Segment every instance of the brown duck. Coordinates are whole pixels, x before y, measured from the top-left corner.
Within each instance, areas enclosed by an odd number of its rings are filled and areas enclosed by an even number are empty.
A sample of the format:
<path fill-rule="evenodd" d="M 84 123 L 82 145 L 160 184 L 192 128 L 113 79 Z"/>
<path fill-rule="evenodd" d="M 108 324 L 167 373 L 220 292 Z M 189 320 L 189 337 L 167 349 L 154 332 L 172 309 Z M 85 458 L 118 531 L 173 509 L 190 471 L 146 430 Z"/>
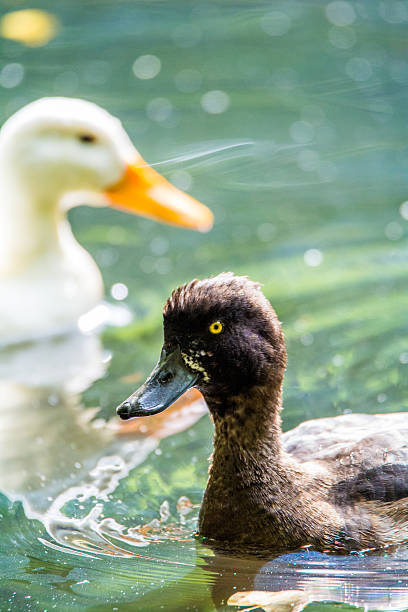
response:
<path fill-rule="evenodd" d="M 310 544 L 319 550 L 353 551 L 396 544 L 408 540 L 408 428 L 406 414 L 373 415 L 355 414 L 309 421 L 282 435 L 281 428 L 282 386 L 286 362 L 286 349 L 280 321 L 257 283 L 226 272 L 211 279 L 193 281 L 175 290 L 164 307 L 164 344 L 159 362 L 144 385 L 118 407 L 118 414 L 125 419 L 157 413 L 165 409 L 190 387 L 197 387 L 205 397 L 215 425 L 214 453 L 199 518 L 199 534 L 226 546 L 260 550 L 291 549 Z"/>

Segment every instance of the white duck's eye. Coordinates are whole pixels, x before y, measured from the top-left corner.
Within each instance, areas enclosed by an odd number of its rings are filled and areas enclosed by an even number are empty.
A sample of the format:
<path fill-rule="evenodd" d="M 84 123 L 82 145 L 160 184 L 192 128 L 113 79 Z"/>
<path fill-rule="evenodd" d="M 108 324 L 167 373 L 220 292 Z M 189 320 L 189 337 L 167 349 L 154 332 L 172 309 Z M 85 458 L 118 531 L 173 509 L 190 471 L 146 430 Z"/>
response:
<path fill-rule="evenodd" d="M 95 142 L 96 141 L 96 137 L 92 134 L 88 133 L 82 133 L 78 135 L 78 140 L 83 143 L 90 144 Z"/>

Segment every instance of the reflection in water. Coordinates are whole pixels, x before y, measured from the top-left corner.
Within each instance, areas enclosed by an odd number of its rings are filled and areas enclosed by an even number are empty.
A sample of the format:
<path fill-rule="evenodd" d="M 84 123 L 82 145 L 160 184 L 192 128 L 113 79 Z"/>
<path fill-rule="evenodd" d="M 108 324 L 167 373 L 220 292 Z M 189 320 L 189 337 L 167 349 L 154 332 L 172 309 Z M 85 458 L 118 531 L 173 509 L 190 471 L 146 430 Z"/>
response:
<path fill-rule="evenodd" d="M 220 556 L 207 559 L 206 571 L 215 572 L 217 577 L 212 587 L 213 602 L 218 606 L 225 605 L 227 600 L 234 592 L 245 591 L 303 591 L 305 595 L 305 604 L 309 601 L 332 601 L 370 609 L 393 610 L 405 610 L 408 606 L 408 563 L 405 552 L 372 556 L 362 555 L 344 556 L 326 555 L 306 549 L 298 553 L 284 554 L 268 562 L 255 559 L 246 560 Z"/>
<path fill-rule="evenodd" d="M 116 489 L 121 479 L 127 476 L 132 468 L 141 463 L 158 444 L 158 437 L 151 435 L 118 440 L 115 435 L 118 430 L 117 422 L 106 423 L 100 420 L 93 420 L 98 408 L 84 410 L 81 405 L 81 392 L 104 373 L 106 360 L 98 337 L 79 333 L 30 345 L 9 348 L 0 354 L 0 394 L 1 402 L 0 453 L 0 488 L 11 500 L 21 500 L 27 517 L 40 520 L 53 540 L 72 552 L 85 551 L 113 555 L 132 556 L 131 552 L 124 550 L 110 542 L 109 535 L 121 540 L 125 528 L 103 514 L 103 504 Z M 94 505 L 83 518 L 70 517 L 65 511 L 71 502 L 78 502 L 82 506 L 90 499 Z M 135 546 L 147 546 L 149 539 L 134 531 L 124 536 L 126 543 Z M 190 406 L 194 421 L 203 414 L 203 405 L 201 401 Z M 44 544 L 54 545 L 43 540 Z"/>

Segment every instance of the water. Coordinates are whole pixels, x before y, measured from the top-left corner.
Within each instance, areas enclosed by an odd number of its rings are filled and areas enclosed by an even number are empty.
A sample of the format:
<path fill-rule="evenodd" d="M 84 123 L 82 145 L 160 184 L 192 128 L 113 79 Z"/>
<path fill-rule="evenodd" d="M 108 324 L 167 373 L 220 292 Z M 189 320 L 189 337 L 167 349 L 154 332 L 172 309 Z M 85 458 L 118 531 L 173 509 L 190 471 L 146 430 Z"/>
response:
<path fill-rule="evenodd" d="M 406 96 L 408 77 L 406 54 L 407 2 L 362 1 L 358 3 L 290 2 L 113 2 L 85 0 L 81 3 L 37 4 L 56 13 L 63 26 L 59 35 L 46 46 L 32 49 L 1 39 L 2 66 L 20 64 L 0 91 L 2 120 L 25 103 L 43 95 L 75 95 L 93 100 L 120 117 L 143 156 L 169 178 L 214 209 L 216 224 L 210 235 L 200 235 L 107 210 L 80 207 L 69 213 L 74 232 L 102 268 L 109 302 L 112 285 L 123 283 L 130 290 L 125 302 L 134 318 L 126 327 L 107 327 L 99 338 L 75 336 L 1 352 L 0 359 L 1 384 L 0 553 L 2 610 L 225 610 L 227 597 L 240 590 L 301 590 L 310 609 L 328 610 L 338 603 L 383 610 L 408 609 L 407 550 L 348 557 L 326 556 L 307 550 L 265 561 L 216 555 L 194 538 L 197 510 L 206 481 L 212 426 L 205 415 L 171 437 L 166 429 L 156 436 L 118 436 L 110 421 L 116 405 L 132 391 L 155 363 L 161 344 L 161 307 L 171 288 L 184 281 L 230 269 L 261 281 L 283 323 L 290 355 L 285 387 L 284 430 L 308 418 L 341 414 L 348 411 L 381 412 L 405 410 L 408 396 L 408 365 L 406 269 L 408 257 L 407 146 Z M 146 54 L 160 59 L 161 69 L 152 79 L 137 78 L 143 71 L 157 72 L 157 60 L 133 63 Z M 185 515 L 177 511 L 177 500 L 186 496 L 194 507 Z M 2 0 L 2 10 L 15 9 L 14 3 Z"/>

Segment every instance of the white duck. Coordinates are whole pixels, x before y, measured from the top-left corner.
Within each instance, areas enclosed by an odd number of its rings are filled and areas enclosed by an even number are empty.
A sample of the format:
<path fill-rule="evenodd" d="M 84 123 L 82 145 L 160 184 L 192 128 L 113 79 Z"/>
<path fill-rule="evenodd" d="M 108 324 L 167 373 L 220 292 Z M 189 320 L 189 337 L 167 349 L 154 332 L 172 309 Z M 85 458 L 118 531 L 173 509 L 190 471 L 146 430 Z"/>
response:
<path fill-rule="evenodd" d="M 27 105 L 7 120 L 0 131 L 0 345 L 62 332 L 75 326 L 78 318 L 96 305 L 103 295 L 101 275 L 93 259 L 75 240 L 65 215 L 67 209 L 75 204 L 110 205 L 166 222 L 204 231 L 212 226 L 212 214 L 207 208 L 172 185 L 146 164 L 131 142 L 118 119 L 96 105 L 80 99 L 58 98 L 44 98 Z"/>

